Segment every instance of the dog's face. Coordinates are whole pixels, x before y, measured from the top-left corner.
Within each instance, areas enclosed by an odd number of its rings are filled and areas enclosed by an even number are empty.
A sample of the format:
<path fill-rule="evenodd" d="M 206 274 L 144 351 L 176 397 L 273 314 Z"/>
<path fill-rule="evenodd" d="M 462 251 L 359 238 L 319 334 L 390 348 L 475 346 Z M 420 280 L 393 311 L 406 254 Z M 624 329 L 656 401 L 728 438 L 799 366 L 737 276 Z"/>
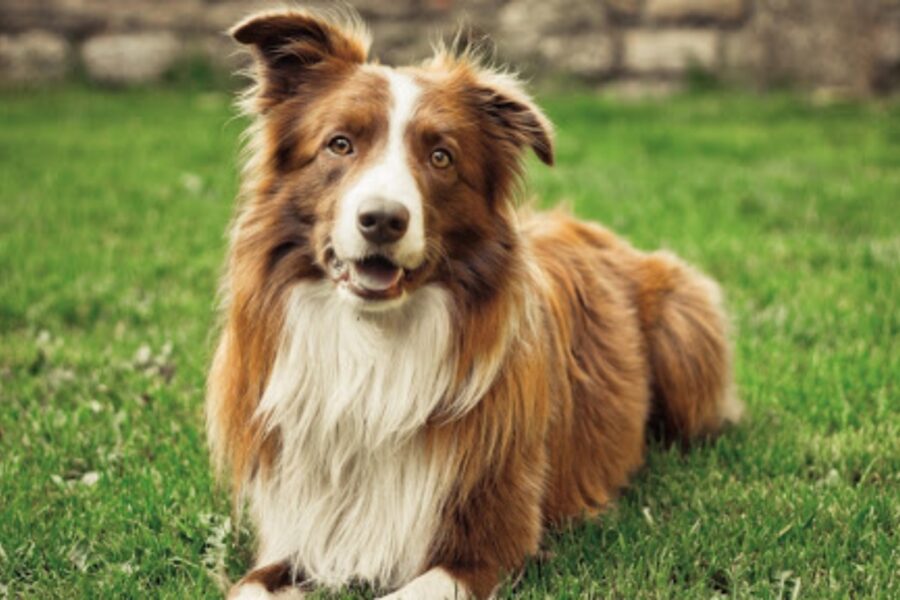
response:
<path fill-rule="evenodd" d="M 529 145 L 545 163 L 553 163 L 549 123 L 512 78 L 477 66 L 473 61 L 443 53 L 421 66 L 397 69 L 366 62 L 367 42 L 364 36 L 302 12 L 258 16 L 238 25 L 232 33 L 238 41 L 254 46 L 259 70 L 254 109 L 261 114 L 265 142 L 263 152 L 265 198 L 257 209 L 271 215 L 272 264 L 286 261 L 297 268 L 297 277 L 328 277 L 341 297 L 366 310 L 385 310 L 399 306 L 421 286 L 438 280 L 476 302 L 505 276 L 506 260 L 516 242 L 508 198 L 520 167 L 522 149 Z"/>

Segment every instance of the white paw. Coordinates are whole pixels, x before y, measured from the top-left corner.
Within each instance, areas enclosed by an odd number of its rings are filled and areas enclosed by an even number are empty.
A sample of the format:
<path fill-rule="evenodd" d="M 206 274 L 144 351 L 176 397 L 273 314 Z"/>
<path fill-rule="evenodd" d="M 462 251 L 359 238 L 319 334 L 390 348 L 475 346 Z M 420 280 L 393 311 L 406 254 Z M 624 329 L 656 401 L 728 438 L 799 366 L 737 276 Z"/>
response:
<path fill-rule="evenodd" d="M 264 586 L 258 583 L 251 583 L 241 584 L 239 583 L 236 587 L 232 588 L 227 597 L 227 600 L 270 600 L 274 598 L 272 594 L 268 592 Z"/>
<path fill-rule="evenodd" d="M 469 600 L 471 596 L 463 585 L 443 569 L 435 568 L 420 576 L 398 590 L 384 597 L 379 600 Z"/>
<path fill-rule="evenodd" d="M 305 596 L 303 592 L 297 587 L 286 587 L 273 593 L 269 592 L 264 586 L 258 583 L 247 583 L 245 584 L 239 584 L 228 593 L 227 600 L 302 600 Z"/>
<path fill-rule="evenodd" d="M 304 592 L 298 587 L 291 586 L 281 589 L 274 594 L 274 598 L 277 600 L 303 600 L 306 596 Z"/>

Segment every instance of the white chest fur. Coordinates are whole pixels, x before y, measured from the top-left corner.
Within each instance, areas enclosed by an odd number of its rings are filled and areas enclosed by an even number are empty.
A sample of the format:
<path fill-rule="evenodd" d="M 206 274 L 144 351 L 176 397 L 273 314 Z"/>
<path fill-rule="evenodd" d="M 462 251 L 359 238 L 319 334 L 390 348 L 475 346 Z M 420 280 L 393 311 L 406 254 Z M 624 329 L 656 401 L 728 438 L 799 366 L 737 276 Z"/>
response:
<path fill-rule="evenodd" d="M 440 509 L 453 481 L 444 461 L 427 459 L 421 432 L 429 416 L 452 392 L 454 364 L 449 297 L 439 288 L 422 288 L 399 309 L 386 313 L 365 314 L 335 297 L 332 284 L 325 282 L 298 284 L 287 305 L 283 341 L 259 409 L 270 428 L 279 428 L 283 448 L 271 478 L 251 484 L 250 501 L 260 540 L 260 565 L 289 558 L 320 584 L 336 586 L 358 578 L 392 588 L 416 576 L 422 568 L 437 526 Z M 474 402 L 494 375 L 486 373 L 454 395 L 459 401 Z"/>

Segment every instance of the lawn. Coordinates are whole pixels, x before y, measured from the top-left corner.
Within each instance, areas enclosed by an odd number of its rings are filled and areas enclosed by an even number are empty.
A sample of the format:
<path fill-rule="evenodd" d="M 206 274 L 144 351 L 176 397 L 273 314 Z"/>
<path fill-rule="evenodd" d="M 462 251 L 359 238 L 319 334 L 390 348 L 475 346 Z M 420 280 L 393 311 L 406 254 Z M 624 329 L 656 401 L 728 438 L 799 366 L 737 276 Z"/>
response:
<path fill-rule="evenodd" d="M 900 597 L 900 106 L 888 104 L 812 104 L 796 97 L 705 94 L 631 105 L 558 92 L 542 99 L 558 128 L 558 166 L 551 170 L 530 160 L 529 192 L 549 203 L 563 200 L 584 217 L 599 219 L 644 248 L 670 247 L 721 280 L 735 325 L 737 378 L 750 418 L 727 436 L 687 453 L 655 447 L 633 486 L 603 518 L 547 537 L 553 560 L 530 564 L 509 598 L 708 598 L 714 596 L 785 598 Z M 0 598 L 217 597 L 216 571 L 238 577 L 250 560 L 251 536 L 230 519 L 226 493 L 216 488 L 209 471 L 202 422 L 204 373 L 213 337 L 215 292 L 236 185 L 237 140 L 245 123 L 233 117 L 229 94 L 182 90 L 99 92 L 77 88 L 0 94 Z"/>

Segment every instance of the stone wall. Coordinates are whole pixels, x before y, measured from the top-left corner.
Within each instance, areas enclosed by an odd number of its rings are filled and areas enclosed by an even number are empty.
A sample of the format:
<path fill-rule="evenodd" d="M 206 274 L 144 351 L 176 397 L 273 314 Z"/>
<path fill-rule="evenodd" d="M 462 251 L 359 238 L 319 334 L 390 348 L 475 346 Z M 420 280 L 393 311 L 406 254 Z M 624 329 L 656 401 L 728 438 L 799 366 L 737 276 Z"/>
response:
<path fill-rule="evenodd" d="M 451 34 L 463 21 L 477 34 L 488 34 L 496 43 L 499 57 L 533 77 L 568 78 L 629 93 L 663 92 L 679 86 L 689 74 L 705 72 L 755 87 L 789 84 L 860 94 L 891 91 L 900 87 L 900 0 L 350 0 L 372 27 L 375 43 L 372 53 L 390 64 L 424 59 L 435 36 Z M 247 0 L 0 0 L 0 81 L 29 83 L 62 78 L 79 70 L 97 82 L 124 84 L 157 80 L 181 61 L 202 59 L 225 71 L 238 67 L 245 58 L 222 32 L 243 16 L 259 8 L 271 8 L 282 3 Z M 331 3 L 321 0 L 307 4 L 323 6 Z"/>

